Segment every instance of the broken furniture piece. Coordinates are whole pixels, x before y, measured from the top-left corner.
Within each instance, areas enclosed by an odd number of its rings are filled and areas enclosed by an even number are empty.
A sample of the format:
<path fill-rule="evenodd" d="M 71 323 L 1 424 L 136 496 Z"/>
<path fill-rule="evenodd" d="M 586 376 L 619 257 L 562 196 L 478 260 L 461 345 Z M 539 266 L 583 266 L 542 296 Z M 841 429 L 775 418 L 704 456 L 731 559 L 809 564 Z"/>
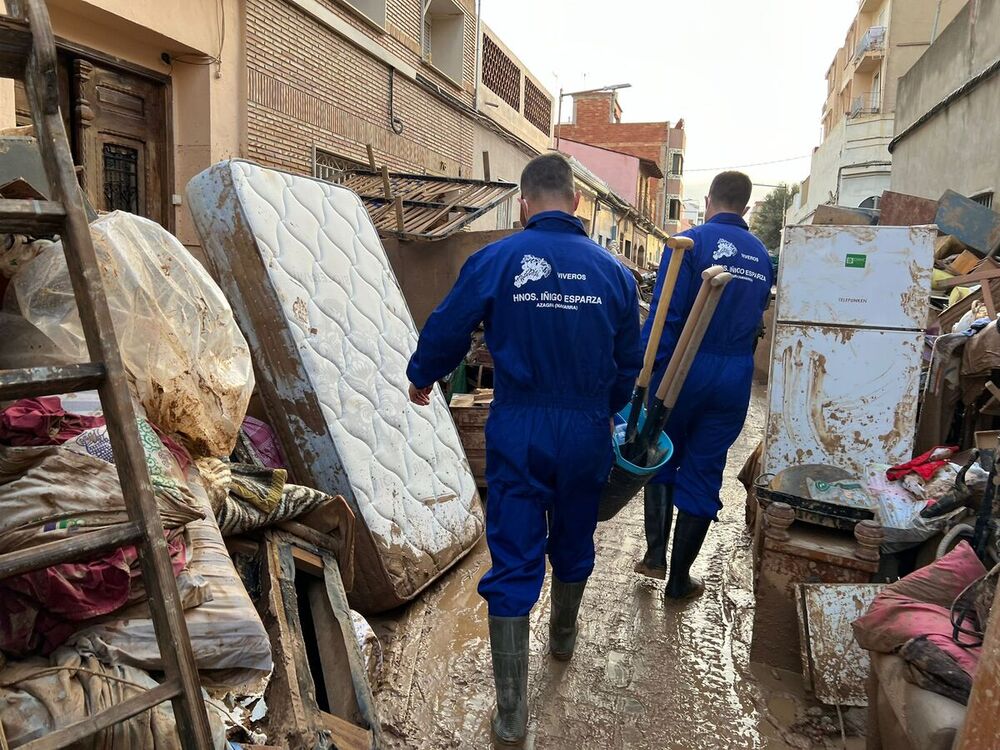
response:
<path fill-rule="evenodd" d="M 438 240 L 451 236 L 513 196 L 519 190 L 516 184 L 505 182 L 396 173 L 358 171 L 341 173 L 338 177 L 339 184 L 357 194 L 362 200 L 379 232 L 409 240 L 424 239 Z"/>
<path fill-rule="evenodd" d="M 475 482 L 445 400 L 437 388 L 428 407 L 418 407 L 408 401 L 406 367 L 418 334 L 379 237 L 360 198 L 345 187 L 236 160 L 219 163 L 194 178 L 187 188 L 189 204 L 205 248 L 247 338 L 260 376 L 259 392 L 295 482 L 346 499 L 357 519 L 356 578 L 350 601 L 364 614 L 386 610 L 411 600 L 472 549 L 484 531 L 484 518 Z"/>
<path fill-rule="evenodd" d="M 869 583 L 878 570 L 880 558 L 879 547 L 884 536 L 883 528 L 873 520 L 857 521 L 852 534 L 824 526 L 796 523 L 796 510 L 786 503 L 774 502 L 757 512 L 754 533 L 755 608 L 751 660 L 796 672 L 801 670 L 802 663 L 800 635 L 796 607 L 796 586 L 803 583 L 854 584 Z"/>
<path fill-rule="evenodd" d="M 269 737 L 287 747 L 332 748 L 339 750 L 378 750 L 381 746 L 381 731 L 368 674 L 359 645 L 338 562 L 331 552 L 283 531 L 267 531 L 259 543 L 244 539 L 232 541 L 230 546 L 241 570 L 251 567 L 259 584 L 258 606 L 275 651 L 275 668 L 265 696 L 267 704 Z"/>

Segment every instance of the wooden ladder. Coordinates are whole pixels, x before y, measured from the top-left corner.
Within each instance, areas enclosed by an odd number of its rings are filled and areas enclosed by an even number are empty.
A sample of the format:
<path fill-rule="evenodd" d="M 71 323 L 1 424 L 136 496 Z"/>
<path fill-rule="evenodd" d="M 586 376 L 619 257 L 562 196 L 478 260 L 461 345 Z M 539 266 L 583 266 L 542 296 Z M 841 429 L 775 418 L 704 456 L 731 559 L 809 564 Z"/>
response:
<path fill-rule="evenodd" d="M 49 200 L 0 200 L 0 233 L 56 234 L 60 235 L 91 361 L 78 365 L 0 371 L 0 401 L 98 388 L 130 521 L 0 556 L 0 580 L 61 563 L 94 556 L 127 545 L 136 544 L 165 675 L 165 682 L 95 715 L 21 746 L 33 750 L 56 750 L 93 735 L 170 700 L 184 750 L 206 750 L 213 745 L 197 671 L 158 509 L 154 498 L 122 362 L 60 110 L 55 44 L 48 12 L 43 0 L 7 0 L 7 15 L 0 15 L 0 77 L 24 80 L 36 135 L 49 184 Z"/>

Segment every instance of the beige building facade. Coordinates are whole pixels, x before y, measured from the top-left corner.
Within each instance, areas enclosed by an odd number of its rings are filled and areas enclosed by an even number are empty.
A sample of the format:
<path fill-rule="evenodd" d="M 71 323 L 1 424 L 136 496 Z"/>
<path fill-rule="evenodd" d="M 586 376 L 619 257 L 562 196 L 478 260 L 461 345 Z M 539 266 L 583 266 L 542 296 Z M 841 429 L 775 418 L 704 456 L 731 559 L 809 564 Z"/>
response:
<path fill-rule="evenodd" d="M 158 220 L 190 247 L 199 243 L 183 199 L 184 186 L 196 173 L 225 158 L 242 157 L 279 169 L 331 178 L 340 170 L 367 166 L 370 144 L 378 164 L 400 172 L 461 177 L 485 176 L 484 152 L 488 150 L 491 178 L 516 181 L 528 159 L 550 148 L 553 98 L 507 47 L 476 16 L 476 0 L 174 0 L 169 5 L 153 0 L 48 0 L 60 52 L 60 85 L 67 128 L 88 197 L 101 210 L 125 209 Z M 0 87 L 0 127 L 27 124 L 31 119 L 23 89 L 5 80 Z M 517 218 L 513 199 L 479 220 L 476 229 L 509 228 Z"/>
<path fill-rule="evenodd" d="M 882 192 L 890 187 L 892 160 L 888 146 L 894 135 L 899 80 L 921 57 L 934 39 L 964 6 L 966 0 L 861 0 L 842 47 L 837 52 L 826 74 L 827 97 L 822 110 L 822 144 L 814 150 L 810 172 L 789 212 L 788 223 L 808 223 L 818 205 L 833 204 L 876 208 Z"/>

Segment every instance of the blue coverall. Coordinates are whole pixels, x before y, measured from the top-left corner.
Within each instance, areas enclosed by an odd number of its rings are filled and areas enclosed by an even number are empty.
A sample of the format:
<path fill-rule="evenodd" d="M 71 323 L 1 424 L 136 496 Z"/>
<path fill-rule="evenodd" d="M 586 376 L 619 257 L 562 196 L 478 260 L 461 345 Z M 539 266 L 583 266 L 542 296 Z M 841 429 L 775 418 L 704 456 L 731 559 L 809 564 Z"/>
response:
<path fill-rule="evenodd" d="M 657 355 L 651 389 L 659 384 L 701 285 L 701 272 L 714 265 L 723 265 L 734 277 L 728 284 L 665 429 L 676 449 L 669 463 L 655 476 L 653 483 L 674 485 L 673 505 L 694 517 L 716 519 L 721 506 L 720 493 L 728 451 L 741 433 L 749 405 L 753 374 L 753 348 L 763 313 L 769 304 L 774 272 L 766 249 L 737 214 L 723 213 L 682 234 L 694 240 L 694 248 L 686 253 L 675 288 Z M 648 340 L 670 254 L 663 256 L 648 319 L 643 331 L 643 343 Z"/>
<path fill-rule="evenodd" d="M 468 351 L 471 332 L 483 321 L 486 341 L 494 362 L 494 399 L 486 428 L 488 499 L 486 535 L 494 567 L 480 581 L 479 592 L 487 600 L 490 616 L 518 617 L 527 615 L 539 596 L 544 577 L 546 551 L 557 579 L 572 584 L 588 579 L 594 565 L 594 542 L 599 499 L 613 462 L 609 418 L 628 402 L 642 361 L 637 293 L 634 278 L 615 257 L 588 238 L 580 219 L 557 210 L 534 215 L 523 231 L 483 248 L 466 262 L 452 291 L 427 320 L 406 374 L 416 387 L 427 387 L 454 370 Z"/>

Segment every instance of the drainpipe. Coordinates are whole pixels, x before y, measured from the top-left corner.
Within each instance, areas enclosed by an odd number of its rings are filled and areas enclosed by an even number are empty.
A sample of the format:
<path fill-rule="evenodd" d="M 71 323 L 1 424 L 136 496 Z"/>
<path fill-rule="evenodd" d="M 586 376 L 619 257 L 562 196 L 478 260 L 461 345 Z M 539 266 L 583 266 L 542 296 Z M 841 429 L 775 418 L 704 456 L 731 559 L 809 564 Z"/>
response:
<path fill-rule="evenodd" d="M 474 89 L 474 109 L 478 112 L 480 108 L 478 96 L 481 76 L 482 56 L 482 25 L 481 14 L 482 0 L 477 0 L 476 11 L 476 59 Z"/>

